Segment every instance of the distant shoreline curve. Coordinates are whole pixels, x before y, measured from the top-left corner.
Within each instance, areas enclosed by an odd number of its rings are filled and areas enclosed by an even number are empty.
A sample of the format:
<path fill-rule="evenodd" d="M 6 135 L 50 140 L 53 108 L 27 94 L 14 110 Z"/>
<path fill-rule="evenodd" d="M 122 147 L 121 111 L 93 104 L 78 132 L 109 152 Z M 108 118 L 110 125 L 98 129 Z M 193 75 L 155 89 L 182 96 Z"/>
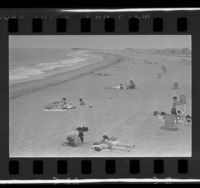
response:
<path fill-rule="evenodd" d="M 105 59 L 100 62 L 99 62 L 81 67 L 74 70 L 70 70 L 65 72 L 59 73 L 40 79 L 28 81 L 27 82 L 17 83 L 9 86 L 9 99 L 11 99 L 35 92 L 45 88 L 53 86 L 69 81 L 76 79 L 82 76 L 98 70 L 100 70 L 110 66 L 123 60 L 123 57 L 119 55 L 115 54 L 111 54 L 100 52 L 98 53 Z"/>

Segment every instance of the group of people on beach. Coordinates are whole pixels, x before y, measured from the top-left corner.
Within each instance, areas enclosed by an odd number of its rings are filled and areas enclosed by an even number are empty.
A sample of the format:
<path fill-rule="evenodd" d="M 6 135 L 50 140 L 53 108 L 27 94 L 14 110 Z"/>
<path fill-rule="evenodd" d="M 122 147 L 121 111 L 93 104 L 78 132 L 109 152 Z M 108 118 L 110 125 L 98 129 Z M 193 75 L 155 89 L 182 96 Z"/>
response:
<path fill-rule="evenodd" d="M 183 102 L 185 101 L 178 101 L 178 97 L 176 96 L 174 96 L 173 99 L 171 111 L 171 115 L 174 115 L 175 117 L 175 123 L 180 124 L 186 125 L 190 125 L 192 121 L 192 117 L 190 115 L 186 114 L 185 105 L 187 105 Z M 159 113 L 158 111 L 154 111 L 154 116 L 158 117 L 159 119 L 163 120 L 165 119 L 165 115 L 168 113 L 164 112 Z M 183 111 L 179 110 L 177 110 L 177 105 L 184 105 L 184 109 Z"/>
<path fill-rule="evenodd" d="M 130 145 L 122 143 L 116 138 L 112 137 L 108 137 L 107 135 L 103 135 L 103 139 L 98 142 L 94 142 L 91 147 L 92 150 L 94 151 L 98 151 L 98 152 L 104 149 L 115 150 L 125 151 L 129 152 L 134 146 L 135 145 Z M 79 143 L 84 144 L 84 132 L 88 132 L 89 131 L 88 127 L 85 127 L 84 125 L 81 127 L 77 127 L 72 133 L 68 134 L 64 143 L 62 144 L 65 146 L 69 146 L 74 147 L 79 145 Z"/>
<path fill-rule="evenodd" d="M 122 83 L 118 84 L 120 85 L 112 88 L 114 89 L 135 89 L 136 87 L 135 82 L 134 84 L 133 80 L 130 80 L 130 82 L 128 86 L 126 87 L 124 87 Z"/>
<path fill-rule="evenodd" d="M 66 98 L 64 97 L 63 96 L 62 100 L 51 103 L 50 103 L 46 106 L 43 108 L 51 110 L 49 109 L 57 109 L 55 108 L 64 109 L 62 110 L 67 109 L 74 108 L 76 107 L 71 104 L 69 102 L 68 104 Z M 86 101 L 85 103 L 81 97 L 79 100 L 79 106 L 83 106 L 86 105 Z M 93 107 L 92 105 L 88 105 L 88 107 L 91 107 L 89 108 Z"/>

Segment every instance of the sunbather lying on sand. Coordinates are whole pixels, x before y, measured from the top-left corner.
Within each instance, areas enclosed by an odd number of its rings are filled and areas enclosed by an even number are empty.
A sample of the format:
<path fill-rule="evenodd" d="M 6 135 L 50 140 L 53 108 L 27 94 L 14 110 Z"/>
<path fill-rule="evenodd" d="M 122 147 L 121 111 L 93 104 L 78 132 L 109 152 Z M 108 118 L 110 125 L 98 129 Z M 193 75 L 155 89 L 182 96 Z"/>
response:
<path fill-rule="evenodd" d="M 124 89 L 123 85 L 121 83 L 120 85 L 113 87 L 108 87 L 109 90 L 110 88 L 113 89 Z"/>
<path fill-rule="evenodd" d="M 120 141 L 115 138 L 116 139 L 110 138 L 106 135 L 104 135 L 102 140 L 101 141 L 98 145 L 98 147 L 100 147 L 102 149 L 120 150 L 123 151 L 131 151 L 129 150 L 135 146 L 133 145 L 129 145 L 121 143 L 120 142 Z M 93 143 L 93 145 L 93 150 L 95 147 Z"/>
<path fill-rule="evenodd" d="M 103 149 L 108 149 L 112 151 L 113 150 L 127 151 L 128 153 L 130 150 L 130 149 L 118 146 L 114 146 L 110 147 L 109 145 L 97 142 L 96 142 L 92 145 L 91 149 L 95 151 L 101 151 Z"/>
<path fill-rule="evenodd" d="M 110 76 L 112 74 L 104 73 L 97 73 L 97 76 Z"/>
<path fill-rule="evenodd" d="M 44 107 L 48 109 L 49 108 L 63 107 L 66 105 L 67 105 L 66 99 L 64 96 L 61 101 L 57 101 L 52 103 L 50 103 L 46 106 Z"/>
<path fill-rule="evenodd" d="M 50 103 L 46 106 L 43 107 L 47 110 L 55 110 L 58 109 L 56 110 L 60 109 L 63 110 L 68 109 L 72 109 L 76 107 L 71 104 L 69 104 L 66 102 L 66 98 L 64 98 L 60 101 L 55 102 L 51 103 Z"/>

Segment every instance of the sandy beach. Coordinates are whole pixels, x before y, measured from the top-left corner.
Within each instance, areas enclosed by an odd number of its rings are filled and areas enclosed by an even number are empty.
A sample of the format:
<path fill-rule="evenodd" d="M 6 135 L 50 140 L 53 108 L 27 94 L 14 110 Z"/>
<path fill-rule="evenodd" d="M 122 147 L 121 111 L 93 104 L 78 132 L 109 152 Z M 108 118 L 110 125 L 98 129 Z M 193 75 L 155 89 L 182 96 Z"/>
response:
<path fill-rule="evenodd" d="M 55 74 L 44 78 L 10 86 L 9 90 L 10 94 L 9 109 L 9 149 L 10 157 L 119 157 L 187 157 L 191 156 L 191 133 L 192 127 L 178 125 L 178 131 L 167 131 L 159 128 L 165 124 L 161 121 L 152 115 L 154 111 L 164 111 L 170 113 L 172 102 L 172 97 L 175 95 L 179 96 L 182 94 L 186 95 L 187 105 L 187 113 L 191 115 L 191 57 L 177 53 L 162 53 L 155 51 L 135 51 L 131 49 L 127 50 L 95 50 L 104 60 L 100 62 L 92 64 L 69 71 L 63 69 Z M 91 146 L 94 142 L 99 141 L 104 134 L 116 137 L 123 143 L 134 145 L 136 146 L 129 152 L 104 150 L 100 152 L 91 151 Z M 65 96 L 68 102 L 76 106 L 80 105 L 78 99 L 81 98 L 88 104 L 94 105 L 92 109 L 84 106 L 61 112 L 44 111 L 43 107 L 49 103 L 60 99 Z M 62 144 L 69 133 L 75 128 L 82 125 L 89 126 L 89 132 L 85 133 L 85 145 L 80 144 L 76 147 L 63 146 Z M 107 89 L 105 88 L 117 86 L 120 82 L 126 87 L 131 79 L 136 83 L 136 89 L 132 90 L 121 90 Z M 179 84 L 179 90 L 173 90 L 172 86 L 176 80 Z M 166 66 L 167 72 L 162 74 L 161 65 Z M 98 73 L 107 74 L 107 76 L 99 76 Z M 161 79 L 156 78 L 159 73 L 161 73 Z"/>

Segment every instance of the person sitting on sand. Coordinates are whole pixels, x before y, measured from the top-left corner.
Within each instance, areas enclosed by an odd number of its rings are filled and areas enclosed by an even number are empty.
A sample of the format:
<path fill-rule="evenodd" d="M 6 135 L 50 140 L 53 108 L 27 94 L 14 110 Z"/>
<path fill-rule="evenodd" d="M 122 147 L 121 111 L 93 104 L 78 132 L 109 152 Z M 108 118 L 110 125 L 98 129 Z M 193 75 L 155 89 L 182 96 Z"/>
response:
<path fill-rule="evenodd" d="M 186 115 L 182 112 L 179 110 L 177 112 L 177 119 L 179 124 L 186 125 L 190 125 L 192 121 L 192 117 L 189 115 L 188 114 Z"/>
<path fill-rule="evenodd" d="M 112 149 L 114 147 L 120 147 L 124 149 L 125 150 L 130 150 L 130 148 L 134 147 L 134 145 L 130 146 L 132 145 L 123 144 L 118 141 L 120 140 L 114 139 L 109 138 L 107 135 L 104 135 L 102 140 L 101 141 L 102 144 L 107 144 L 109 149 Z"/>
<path fill-rule="evenodd" d="M 71 133 L 67 135 L 65 142 L 63 143 L 64 147 L 65 145 L 74 147 L 75 145 L 76 147 L 76 142 L 78 139 L 78 132 L 76 131 L 75 131 L 71 132 Z"/>
<path fill-rule="evenodd" d="M 122 84 L 121 83 L 119 89 L 124 89 Z"/>
<path fill-rule="evenodd" d="M 88 131 L 88 127 L 87 127 L 81 126 L 83 127 L 79 127 L 74 130 L 76 131 L 74 131 L 68 135 L 67 136 L 66 141 L 62 144 L 65 145 L 72 146 L 76 146 L 77 142 L 77 141 L 81 141 L 82 144 L 84 144 L 84 132 L 87 132 Z"/>
<path fill-rule="evenodd" d="M 79 98 L 80 106 L 86 105 L 86 104 L 82 99 L 81 97 L 80 100 Z"/>
<path fill-rule="evenodd" d="M 135 89 L 135 85 L 133 81 L 131 80 L 128 87 L 126 88 L 129 89 Z"/>
<path fill-rule="evenodd" d="M 192 123 L 192 117 L 190 115 L 186 115 L 186 125 L 191 125 Z"/>
<path fill-rule="evenodd" d="M 164 112 L 159 113 L 158 111 L 154 111 L 154 116 L 158 117 L 159 119 L 164 120 L 165 118 L 166 113 Z"/>

